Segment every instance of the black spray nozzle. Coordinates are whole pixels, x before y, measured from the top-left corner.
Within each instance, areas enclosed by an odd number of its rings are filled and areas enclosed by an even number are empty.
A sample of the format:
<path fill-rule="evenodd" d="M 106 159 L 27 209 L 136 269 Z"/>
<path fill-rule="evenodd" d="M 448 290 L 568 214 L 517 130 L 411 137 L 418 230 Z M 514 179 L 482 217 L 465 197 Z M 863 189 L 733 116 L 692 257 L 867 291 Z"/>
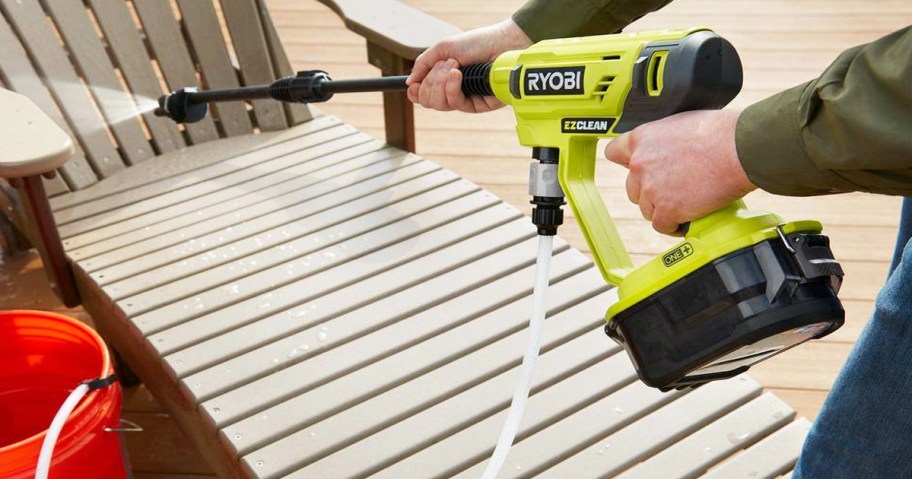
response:
<path fill-rule="evenodd" d="M 178 123 L 193 123 L 202 120 L 208 114 L 208 107 L 206 102 L 196 102 L 194 96 L 199 93 L 197 88 L 193 87 L 186 87 L 171 92 L 171 93 L 161 96 L 158 101 L 159 107 L 153 112 L 157 116 L 167 117 Z"/>

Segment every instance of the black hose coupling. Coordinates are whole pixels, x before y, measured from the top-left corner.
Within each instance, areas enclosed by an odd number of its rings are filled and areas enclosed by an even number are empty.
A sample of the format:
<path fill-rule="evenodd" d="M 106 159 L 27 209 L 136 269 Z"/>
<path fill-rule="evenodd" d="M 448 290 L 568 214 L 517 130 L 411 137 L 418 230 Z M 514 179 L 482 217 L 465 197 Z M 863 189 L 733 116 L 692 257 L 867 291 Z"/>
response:
<path fill-rule="evenodd" d="M 192 95 L 200 91 L 195 87 L 185 87 L 171 92 L 165 95 L 161 96 L 158 100 L 159 107 L 153 112 L 156 116 L 167 117 L 178 123 L 192 123 L 197 122 L 205 118 L 208 112 L 208 105 L 204 102 L 199 103 L 192 101 Z"/>
<path fill-rule="evenodd" d="M 556 235 L 558 226 L 563 225 L 563 216 L 564 194 L 558 180 L 558 170 L 559 148 L 535 147 L 533 151 L 533 159 L 539 160 L 530 163 L 529 193 L 532 197 L 532 223 L 537 227 L 539 235 L 550 236 Z"/>
<path fill-rule="evenodd" d="M 333 94 L 323 90 L 323 83 L 332 80 L 326 71 L 318 70 L 310 70 L 308 71 L 300 71 L 295 75 L 282 78 L 275 81 L 269 86 L 269 96 L 274 99 L 285 102 L 300 103 L 312 103 L 325 102 L 332 98 Z"/>

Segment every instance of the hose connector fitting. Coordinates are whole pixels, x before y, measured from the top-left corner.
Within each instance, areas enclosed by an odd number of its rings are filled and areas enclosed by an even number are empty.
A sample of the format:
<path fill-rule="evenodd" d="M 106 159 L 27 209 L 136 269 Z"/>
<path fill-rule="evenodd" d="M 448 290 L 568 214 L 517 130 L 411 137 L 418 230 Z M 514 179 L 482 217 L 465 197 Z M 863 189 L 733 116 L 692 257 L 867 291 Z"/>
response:
<path fill-rule="evenodd" d="M 559 148 L 545 148 L 535 147 L 533 151 L 533 158 L 537 160 L 530 163 L 529 186 L 529 193 L 532 197 L 532 223 L 537 227 L 539 235 L 550 236 L 556 235 L 558 226 L 563 225 L 563 212 L 562 207 L 565 203 L 564 194 L 558 180 L 558 170 Z"/>

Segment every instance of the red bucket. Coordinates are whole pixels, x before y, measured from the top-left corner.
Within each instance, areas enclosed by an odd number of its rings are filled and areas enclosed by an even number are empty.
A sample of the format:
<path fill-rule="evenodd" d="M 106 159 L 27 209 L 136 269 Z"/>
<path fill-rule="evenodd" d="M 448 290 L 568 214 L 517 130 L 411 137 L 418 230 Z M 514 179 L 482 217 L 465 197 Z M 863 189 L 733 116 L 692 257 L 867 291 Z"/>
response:
<path fill-rule="evenodd" d="M 62 315 L 38 311 L 0 311 L 0 479 L 22 479 L 34 477 L 40 449 L 50 423 L 69 393 L 82 381 L 113 375 L 113 366 L 107 348 L 98 334 L 82 323 Z M 122 398 L 120 386 L 116 384 L 92 391 L 83 398 L 64 425 L 56 444 L 49 473 L 49 478 L 127 478 L 118 434 L 104 429 L 118 428 Z"/>

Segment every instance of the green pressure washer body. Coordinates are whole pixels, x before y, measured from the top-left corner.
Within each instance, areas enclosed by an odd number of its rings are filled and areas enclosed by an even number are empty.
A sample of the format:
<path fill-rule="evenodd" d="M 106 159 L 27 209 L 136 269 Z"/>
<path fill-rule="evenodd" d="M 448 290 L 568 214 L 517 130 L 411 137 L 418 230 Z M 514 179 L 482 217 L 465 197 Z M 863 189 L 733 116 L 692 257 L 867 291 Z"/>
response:
<path fill-rule="evenodd" d="M 596 263 L 606 281 L 617 286 L 618 300 L 607 311 L 605 332 L 626 349 L 642 381 L 661 390 L 690 387 L 740 374 L 752 365 L 806 341 L 824 336 L 842 326 L 845 314 L 837 295 L 843 274 L 819 222 L 810 220 L 786 222 L 776 214 L 748 210 L 741 199 L 682 227 L 683 240 L 635 270 L 596 186 L 594 180 L 597 141 L 624 133 L 644 123 L 684 111 L 722 108 L 740 92 L 742 77 L 740 59 L 730 43 L 706 28 L 546 40 L 523 50 L 502 53 L 494 62 L 463 67 L 463 91 L 468 95 L 493 95 L 514 109 L 520 143 L 534 148 L 529 180 L 533 207 L 532 219 L 540 234 L 552 236 L 563 221 L 562 207 L 565 197 L 573 210 Z M 205 117 L 205 102 L 272 97 L 283 101 L 316 102 L 329 100 L 333 93 L 405 89 L 405 77 L 334 81 L 323 71 L 310 71 L 263 86 L 231 90 L 197 91 L 179 90 L 161 98 L 158 114 L 185 121 Z"/>

